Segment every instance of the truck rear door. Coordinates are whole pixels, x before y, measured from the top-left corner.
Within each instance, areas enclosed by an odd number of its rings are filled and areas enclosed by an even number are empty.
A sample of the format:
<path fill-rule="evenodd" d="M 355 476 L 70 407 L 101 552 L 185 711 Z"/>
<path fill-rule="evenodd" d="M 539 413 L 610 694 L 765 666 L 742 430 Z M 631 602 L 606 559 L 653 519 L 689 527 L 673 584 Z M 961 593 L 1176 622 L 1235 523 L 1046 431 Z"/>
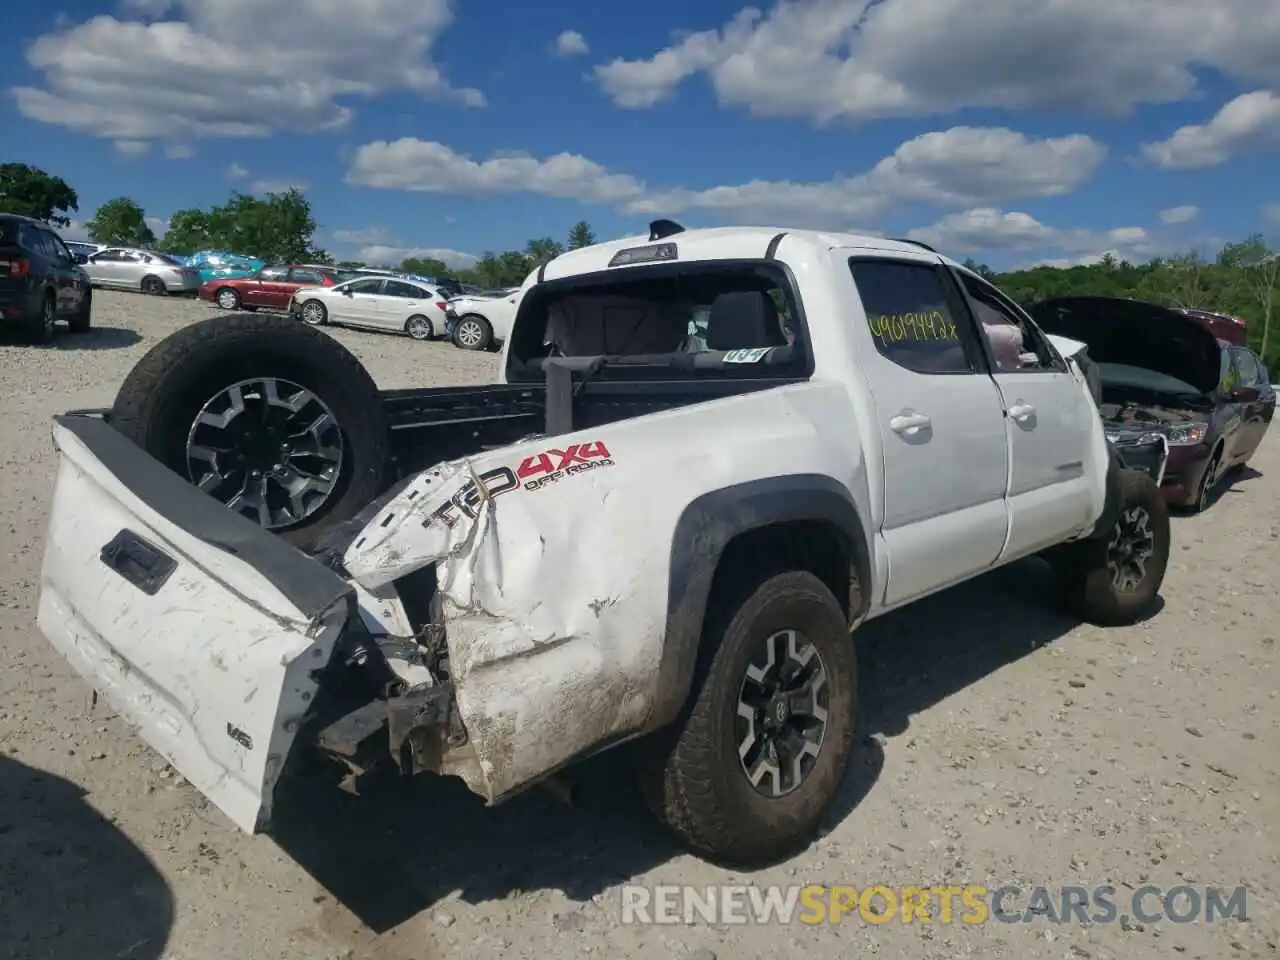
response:
<path fill-rule="evenodd" d="M 872 395 L 884 452 L 884 499 L 880 537 L 890 562 L 884 604 L 891 607 L 968 577 L 992 565 L 1000 555 L 1009 529 L 1005 493 L 1009 467 L 1008 443 L 999 393 L 982 366 L 980 346 L 955 284 L 938 257 L 925 252 L 867 256 L 850 249 L 837 252 L 837 268 L 850 271 L 862 308 L 853 319 L 863 369 Z"/>

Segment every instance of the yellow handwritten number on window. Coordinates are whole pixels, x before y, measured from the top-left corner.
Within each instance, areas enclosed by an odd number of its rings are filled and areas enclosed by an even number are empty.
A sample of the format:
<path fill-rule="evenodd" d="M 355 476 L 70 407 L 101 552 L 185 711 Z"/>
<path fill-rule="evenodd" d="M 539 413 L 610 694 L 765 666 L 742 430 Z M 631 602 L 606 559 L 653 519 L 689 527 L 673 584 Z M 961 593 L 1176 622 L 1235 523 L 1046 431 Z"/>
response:
<path fill-rule="evenodd" d="M 873 315 L 868 318 L 872 335 L 882 342 L 893 344 L 904 342 L 954 342 L 958 340 L 955 324 L 939 311 L 932 311 L 901 314 Z"/>

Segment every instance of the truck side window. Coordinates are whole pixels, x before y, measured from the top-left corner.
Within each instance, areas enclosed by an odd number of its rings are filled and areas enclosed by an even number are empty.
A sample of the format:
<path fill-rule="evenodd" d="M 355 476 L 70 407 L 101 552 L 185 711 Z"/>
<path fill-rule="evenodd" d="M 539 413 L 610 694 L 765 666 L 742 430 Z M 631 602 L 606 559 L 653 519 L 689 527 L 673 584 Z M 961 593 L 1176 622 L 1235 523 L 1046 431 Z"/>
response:
<path fill-rule="evenodd" d="M 850 266 L 866 315 L 873 341 L 879 353 L 896 364 L 914 372 L 928 374 L 972 373 L 973 369 L 939 269 L 927 264 L 883 259 L 851 259 Z"/>
<path fill-rule="evenodd" d="M 1066 369 L 1039 330 L 1010 302 L 991 286 L 967 272 L 956 270 L 979 328 L 989 344 L 996 366 L 995 373 L 1037 370 L 1062 372 Z"/>

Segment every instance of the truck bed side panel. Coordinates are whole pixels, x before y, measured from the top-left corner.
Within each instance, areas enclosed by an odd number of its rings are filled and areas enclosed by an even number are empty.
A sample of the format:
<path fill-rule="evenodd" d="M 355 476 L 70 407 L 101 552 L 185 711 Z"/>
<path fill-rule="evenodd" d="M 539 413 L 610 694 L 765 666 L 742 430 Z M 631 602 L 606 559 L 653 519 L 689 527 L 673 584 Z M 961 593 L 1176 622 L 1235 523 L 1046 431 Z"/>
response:
<path fill-rule="evenodd" d="M 492 802 L 595 748 L 642 731 L 653 712 L 665 639 L 673 537 L 684 507 L 709 492 L 765 478 L 818 474 L 844 486 L 860 511 L 866 509 L 866 469 L 843 387 L 832 383 L 803 383 L 658 413 L 564 436 L 544 438 L 444 466 L 422 475 L 371 521 L 346 554 L 344 565 L 361 584 L 373 589 L 434 561 L 444 602 L 451 669 L 460 710 L 478 760 L 469 786 Z"/>

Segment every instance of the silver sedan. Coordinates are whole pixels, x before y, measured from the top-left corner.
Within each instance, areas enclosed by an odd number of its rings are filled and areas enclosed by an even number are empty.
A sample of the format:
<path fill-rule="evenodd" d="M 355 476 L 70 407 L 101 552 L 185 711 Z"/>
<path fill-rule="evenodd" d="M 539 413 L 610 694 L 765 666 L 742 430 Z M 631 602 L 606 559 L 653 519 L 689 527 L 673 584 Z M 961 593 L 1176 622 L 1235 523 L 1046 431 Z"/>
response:
<path fill-rule="evenodd" d="M 150 294 L 194 294 L 201 285 L 198 271 L 186 267 L 167 255 L 153 251 L 133 248 L 109 247 L 91 255 L 83 266 L 94 286 L 141 291 Z"/>

